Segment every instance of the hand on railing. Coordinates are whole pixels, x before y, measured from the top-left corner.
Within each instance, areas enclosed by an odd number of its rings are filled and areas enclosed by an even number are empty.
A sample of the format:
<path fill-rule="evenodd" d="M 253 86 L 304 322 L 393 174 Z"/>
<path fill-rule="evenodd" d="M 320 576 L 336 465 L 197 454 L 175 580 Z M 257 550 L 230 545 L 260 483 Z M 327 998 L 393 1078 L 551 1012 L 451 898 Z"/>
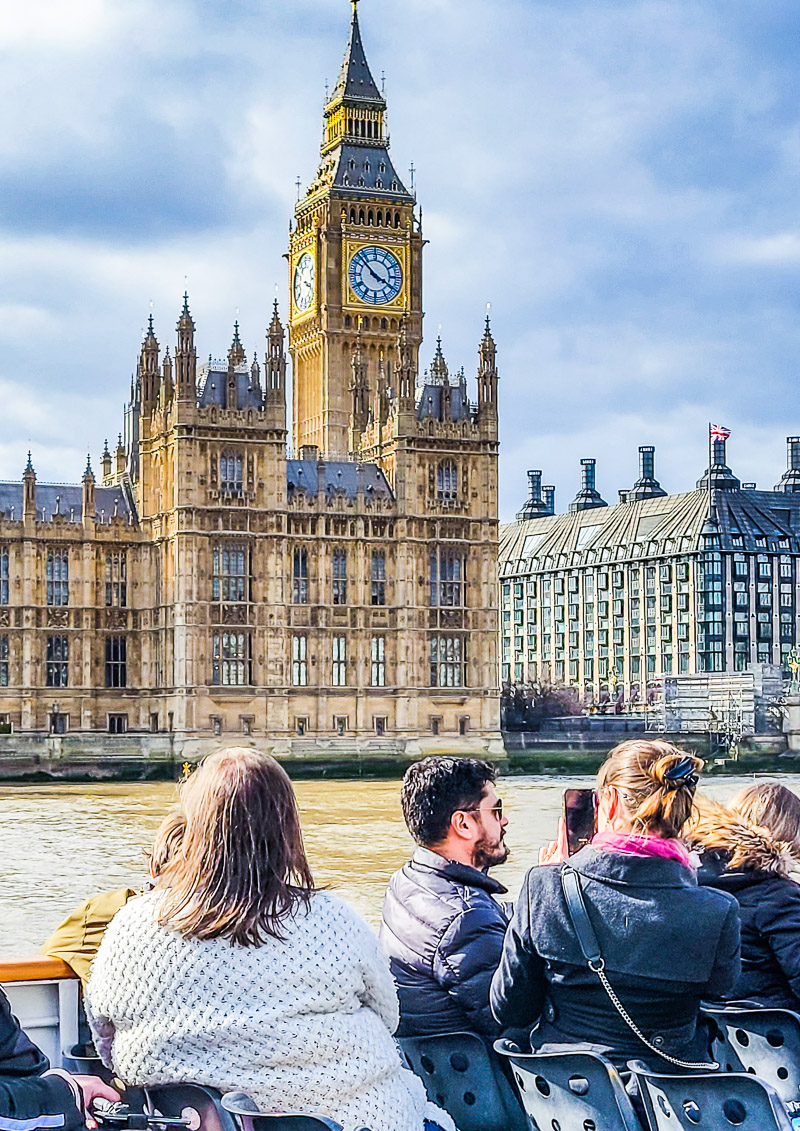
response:
<path fill-rule="evenodd" d="M 186 1128 L 190 1126 L 191 1120 L 178 1116 L 166 1116 L 140 1111 L 133 1111 L 125 1102 L 116 1102 L 108 1105 L 95 1103 L 92 1113 L 96 1121 L 95 1126 L 122 1131 L 147 1131 L 151 1128 L 157 1128 L 161 1131 L 166 1128 Z M 89 1077 L 74 1077 L 78 1080 L 89 1080 L 95 1078 Z M 106 1089 L 111 1093 L 118 1099 L 112 1089 Z"/>

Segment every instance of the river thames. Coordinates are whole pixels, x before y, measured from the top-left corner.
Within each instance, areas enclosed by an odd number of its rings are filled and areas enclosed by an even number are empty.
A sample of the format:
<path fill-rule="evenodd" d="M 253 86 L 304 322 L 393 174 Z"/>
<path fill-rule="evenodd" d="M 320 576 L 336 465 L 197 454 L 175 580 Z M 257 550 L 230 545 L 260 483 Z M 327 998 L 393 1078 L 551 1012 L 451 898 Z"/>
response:
<path fill-rule="evenodd" d="M 159 821 L 177 798 L 177 786 L 166 783 L 105 784 L 0 785 L 0 857 L 4 874 L 0 888 L 0 913 L 4 924 L 0 945 L 0 957 L 27 957 L 38 953 L 44 940 L 67 913 L 91 894 L 126 885 L 137 888 L 146 880 L 146 851 Z M 406 860 L 413 849 L 399 809 L 399 781 L 325 781 L 296 782 L 306 845 L 317 884 L 328 886 L 356 906 L 374 926 L 379 922 L 383 894 L 390 874 Z M 591 779 L 508 777 L 497 784 L 509 818 L 507 841 L 512 852 L 507 863 L 493 872 L 515 898 L 527 868 L 536 860 L 539 847 L 554 836 L 564 787 L 591 785 Z M 746 779 L 725 778 L 706 785 L 706 792 L 719 800 L 731 797 Z M 800 776 L 784 776 L 782 782 L 800 794 Z"/>

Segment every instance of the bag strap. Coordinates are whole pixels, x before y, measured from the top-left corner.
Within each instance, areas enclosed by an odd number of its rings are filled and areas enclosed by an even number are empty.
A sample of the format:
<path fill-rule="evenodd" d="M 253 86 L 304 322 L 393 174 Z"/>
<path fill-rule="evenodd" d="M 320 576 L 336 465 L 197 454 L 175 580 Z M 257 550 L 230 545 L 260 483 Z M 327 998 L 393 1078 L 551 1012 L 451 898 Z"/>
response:
<path fill-rule="evenodd" d="M 584 958 L 593 971 L 604 968 L 604 961 L 598 939 L 587 910 L 578 874 L 570 865 L 564 865 L 561 874 L 562 888 L 571 922 Z"/>
<path fill-rule="evenodd" d="M 686 1069 L 712 1071 L 719 1069 L 720 1065 L 716 1062 L 690 1062 L 681 1060 L 657 1048 L 644 1034 L 632 1019 L 613 989 L 605 973 L 605 960 L 585 902 L 579 874 L 570 864 L 563 864 L 561 872 L 561 883 L 569 917 L 583 956 L 591 971 L 596 974 L 612 1004 L 628 1027 L 649 1050 L 672 1065 Z"/>

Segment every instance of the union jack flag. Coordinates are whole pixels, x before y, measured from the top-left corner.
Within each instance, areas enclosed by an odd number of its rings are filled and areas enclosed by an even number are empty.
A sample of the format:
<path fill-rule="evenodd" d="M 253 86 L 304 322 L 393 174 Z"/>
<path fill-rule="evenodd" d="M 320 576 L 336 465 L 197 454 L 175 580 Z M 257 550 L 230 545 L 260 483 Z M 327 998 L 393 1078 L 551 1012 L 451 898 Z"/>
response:
<path fill-rule="evenodd" d="M 719 441 L 726 441 L 730 436 L 730 431 L 727 427 L 720 425 L 710 425 L 710 436 L 712 440 Z"/>

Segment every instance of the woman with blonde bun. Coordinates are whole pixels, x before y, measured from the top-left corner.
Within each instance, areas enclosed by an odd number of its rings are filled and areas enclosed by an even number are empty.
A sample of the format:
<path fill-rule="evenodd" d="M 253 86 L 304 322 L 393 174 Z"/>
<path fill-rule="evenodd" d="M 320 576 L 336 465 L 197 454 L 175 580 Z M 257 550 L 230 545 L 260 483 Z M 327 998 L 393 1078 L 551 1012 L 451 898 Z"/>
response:
<path fill-rule="evenodd" d="M 744 1000 L 762 1005 L 800 1011 L 800 885 L 789 875 L 800 866 L 800 798 L 777 781 L 764 781 L 751 784 L 737 794 L 728 808 L 712 803 L 703 803 L 691 828 L 694 847 L 703 854 L 697 882 L 734 895 L 739 906 L 742 938 L 742 972 L 728 1000 Z"/>
<path fill-rule="evenodd" d="M 592 842 L 567 860 L 564 834 L 542 854 L 541 865 L 529 870 L 505 942 L 501 963 L 492 983 L 491 1004 L 498 1021 L 506 1027 L 532 1027 L 531 1049 L 546 1052 L 588 1047 L 609 1057 L 621 1069 L 632 1059 L 642 1060 L 656 1071 L 670 1072 L 710 1066 L 707 1030 L 697 1023 L 701 999 L 727 995 L 739 974 L 739 919 L 735 899 L 719 891 L 698 887 L 689 853 L 680 835 L 692 812 L 701 761 L 663 741 L 635 740 L 617 745 L 601 768 L 597 780 L 597 832 Z M 589 944 L 578 936 L 586 918 L 589 923 Z M 586 952 L 598 951 L 590 967 Z"/>

